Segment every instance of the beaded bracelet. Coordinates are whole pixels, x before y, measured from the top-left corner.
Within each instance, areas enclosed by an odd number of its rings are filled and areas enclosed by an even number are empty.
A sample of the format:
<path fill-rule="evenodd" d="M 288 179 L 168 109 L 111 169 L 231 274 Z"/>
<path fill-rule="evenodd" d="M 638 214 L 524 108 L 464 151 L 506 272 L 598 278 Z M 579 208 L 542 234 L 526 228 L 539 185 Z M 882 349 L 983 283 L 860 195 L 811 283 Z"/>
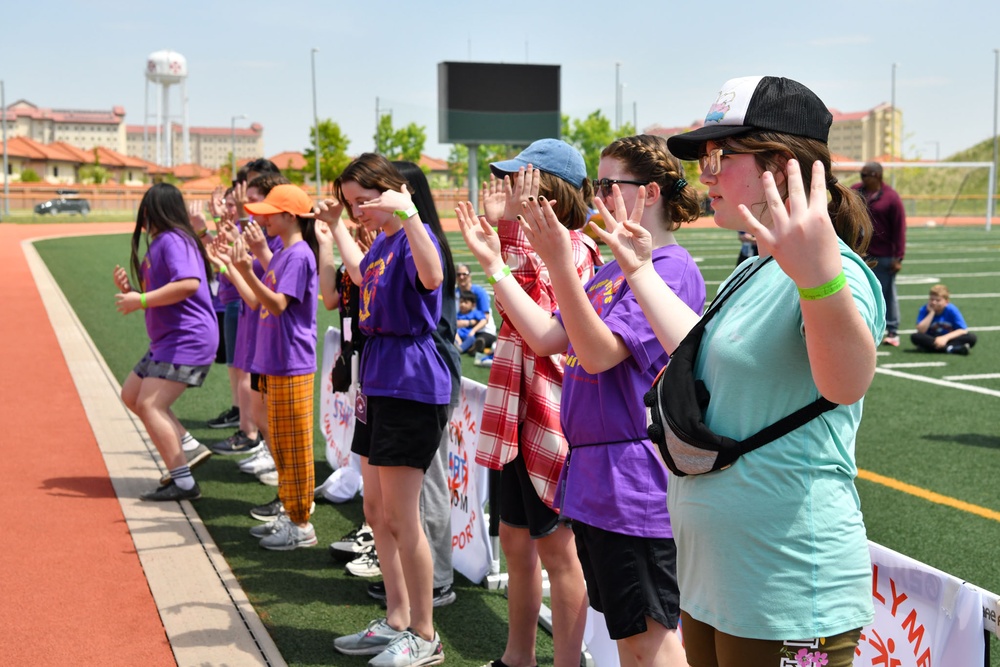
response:
<path fill-rule="evenodd" d="M 846 278 L 843 269 L 837 276 L 828 282 L 819 286 L 811 288 L 798 288 L 798 292 L 801 299 L 806 300 L 819 300 L 830 296 L 842 290 L 847 284 Z"/>

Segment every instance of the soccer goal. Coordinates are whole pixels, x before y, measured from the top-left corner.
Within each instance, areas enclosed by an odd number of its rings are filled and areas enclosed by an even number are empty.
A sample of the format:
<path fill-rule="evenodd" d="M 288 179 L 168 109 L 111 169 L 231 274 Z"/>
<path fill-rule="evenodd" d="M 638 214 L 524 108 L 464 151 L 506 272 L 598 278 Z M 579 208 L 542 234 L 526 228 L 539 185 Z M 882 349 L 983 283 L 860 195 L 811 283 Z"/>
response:
<path fill-rule="evenodd" d="M 950 169 L 957 173 L 947 178 L 935 179 L 945 183 L 941 198 L 946 204 L 946 210 L 934 214 L 945 222 L 954 214 L 957 205 L 968 206 L 969 202 L 962 201 L 968 194 L 969 189 L 976 190 L 974 199 L 978 200 L 980 196 L 984 196 L 985 202 L 980 212 L 975 213 L 976 216 L 985 215 L 985 230 L 990 232 L 994 210 L 995 165 L 991 162 L 880 162 L 884 170 L 906 170 L 906 174 L 925 169 L 929 170 Z M 859 171 L 867 163 L 860 161 L 833 162 L 833 169 L 838 172 L 851 171 Z M 973 174 L 980 169 L 986 169 L 988 173 L 984 189 L 981 183 L 970 187 L 969 181 L 973 179 Z M 895 188 L 906 201 L 908 193 L 899 188 Z M 890 183 L 891 174 L 885 174 L 885 180 Z"/>

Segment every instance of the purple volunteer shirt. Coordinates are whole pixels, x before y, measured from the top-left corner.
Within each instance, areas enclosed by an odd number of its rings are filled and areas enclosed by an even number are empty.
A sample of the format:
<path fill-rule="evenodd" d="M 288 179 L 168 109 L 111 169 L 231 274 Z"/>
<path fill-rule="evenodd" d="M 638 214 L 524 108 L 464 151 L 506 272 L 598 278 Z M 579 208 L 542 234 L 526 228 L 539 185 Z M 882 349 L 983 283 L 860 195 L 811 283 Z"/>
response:
<path fill-rule="evenodd" d="M 359 324 L 361 332 L 367 336 L 361 362 L 361 389 L 367 396 L 384 396 L 440 405 L 449 403 L 451 395 L 451 377 L 445 362 L 437 350 L 432 335 L 440 318 L 442 293 L 441 287 L 429 291 L 418 285 L 417 271 L 408 239 L 403 229 L 391 235 L 379 234 L 359 266 L 363 276 L 359 309 Z M 428 226 L 424 225 L 440 257 L 441 253 L 438 241 Z"/>
<path fill-rule="evenodd" d="M 167 231 L 153 237 L 141 266 L 145 291 L 149 292 L 172 282 L 193 278 L 198 280 L 198 289 L 193 295 L 177 303 L 166 306 L 147 308 L 144 313 L 149 340 L 153 361 L 196 366 L 209 365 L 214 361 L 218 342 L 218 322 L 213 307 L 203 260 L 197 248 L 197 241 L 179 231 Z"/>
<path fill-rule="evenodd" d="M 240 307 L 240 313 L 238 323 L 236 343 L 234 354 L 234 366 L 246 372 L 252 372 L 254 356 L 256 352 L 257 325 L 260 318 L 259 312 L 252 309 L 244 301 Z M 279 237 L 267 237 L 267 243 L 273 255 L 283 247 Z M 263 281 L 264 270 L 258 258 L 253 258 L 252 269 L 255 275 Z"/>
<path fill-rule="evenodd" d="M 570 451 L 556 498 L 563 516 L 612 532 L 650 538 L 673 537 L 666 505 L 667 471 L 646 434 L 647 417 L 642 398 L 668 359 L 615 260 L 603 266 L 584 288 L 599 317 L 623 342 L 632 355 L 611 369 L 593 375 L 582 369 L 570 345 L 565 363 L 560 420 Z M 706 295 L 704 280 L 692 257 L 682 246 L 672 245 L 653 250 L 653 268 L 676 294 L 695 312 L 702 313 Z"/>
<path fill-rule="evenodd" d="M 296 376 L 316 373 L 316 318 L 318 294 L 316 257 L 306 242 L 300 241 L 275 253 L 264 275 L 263 282 L 270 290 L 288 297 L 288 304 L 281 316 L 276 316 L 262 306 L 257 310 L 259 315 L 254 360 L 251 371 L 259 374 L 277 376 Z"/>

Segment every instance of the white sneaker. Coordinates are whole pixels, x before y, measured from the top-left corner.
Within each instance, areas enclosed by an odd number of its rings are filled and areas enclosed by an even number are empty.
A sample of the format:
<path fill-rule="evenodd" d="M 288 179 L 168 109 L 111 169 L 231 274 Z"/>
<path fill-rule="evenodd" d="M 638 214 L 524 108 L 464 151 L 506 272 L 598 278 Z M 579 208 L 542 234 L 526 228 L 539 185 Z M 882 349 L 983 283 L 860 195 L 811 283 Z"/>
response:
<path fill-rule="evenodd" d="M 381 575 L 380 565 L 374 545 L 366 548 L 357 558 L 347 563 L 346 568 L 349 573 L 355 576 L 362 577 L 372 577 Z"/>
<path fill-rule="evenodd" d="M 369 667 L 422 667 L 440 664 L 444 661 L 443 647 L 437 632 L 431 642 L 426 640 L 406 629 L 395 637 L 388 645 L 385 650 L 369 661 Z"/>
<path fill-rule="evenodd" d="M 264 447 L 252 456 L 239 462 L 238 466 L 241 472 L 255 475 L 275 469 L 275 464 L 269 449 Z"/>
<path fill-rule="evenodd" d="M 330 544 L 329 551 L 333 557 L 347 560 L 356 558 L 364 552 L 366 548 L 374 545 L 374 539 L 371 527 L 366 522 L 362 524 L 342 537 L 341 539 Z"/>
<path fill-rule="evenodd" d="M 261 483 L 269 486 L 276 487 L 279 485 L 278 476 L 276 469 L 257 474 L 257 478 Z"/>

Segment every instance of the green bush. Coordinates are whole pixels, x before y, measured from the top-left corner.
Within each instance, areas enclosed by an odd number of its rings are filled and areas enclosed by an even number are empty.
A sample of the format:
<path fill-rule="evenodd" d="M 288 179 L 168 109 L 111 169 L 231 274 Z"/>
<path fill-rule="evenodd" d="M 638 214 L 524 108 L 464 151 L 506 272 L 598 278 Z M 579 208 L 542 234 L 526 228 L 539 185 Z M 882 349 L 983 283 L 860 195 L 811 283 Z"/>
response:
<path fill-rule="evenodd" d="M 21 182 L 28 183 L 40 182 L 42 180 L 38 173 L 34 170 L 30 168 L 24 168 L 21 172 L 20 178 Z"/>

